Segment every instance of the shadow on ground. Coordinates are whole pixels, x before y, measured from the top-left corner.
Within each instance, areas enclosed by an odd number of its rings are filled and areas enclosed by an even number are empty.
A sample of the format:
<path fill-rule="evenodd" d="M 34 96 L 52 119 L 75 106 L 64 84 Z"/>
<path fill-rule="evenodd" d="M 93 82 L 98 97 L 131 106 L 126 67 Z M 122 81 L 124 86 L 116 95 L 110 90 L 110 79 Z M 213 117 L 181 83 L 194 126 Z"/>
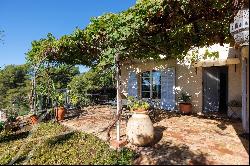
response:
<path fill-rule="evenodd" d="M 232 125 L 237 133 L 238 136 L 241 141 L 241 142 L 248 154 L 249 154 L 249 133 L 245 133 L 242 128 L 242 124 L 240 123 L 235 123 L 237 122 L 233 123 L 232 124 Z"/>
<path fill-rule="evenodd" d="M 188 146 L 184 144 L 179 146 L 174 145 L 168 142 L 162 143 L 159 145 L 158 143 L 161 139 L 163 135 L 162 133 L 167 127 L 161 126 L 155 128 L 156 135 L 156 139 L 152 145 L 155 147 L 154 151 L 149 151 L 148 155 L 152 156 L 152 158 L 156 158 L 156 163 L 152 164 L 183 164 L 213 164 L 213 162 L 206 159 L 206 154 L 201 152 L 197 154 L 191 151 Z M 199 119 L 216 120 L 214 121 L 205 121 L 205 123 L 215 123 L 219 130 L 216 129 L 213 131 L 224 136 L 225 132 L 221 132 L 228 128 L 228 126 L 232 126 L 236 132 L 238 137 L 239 138 L 247 153 L 249 154 L 249 134 L 244 132 L 242 128 L 242 123 L 240 119 L 232 119 L 228 118 L 226 114 L 204 114 L 206 113 L 200 114 L 196 114 L 184 115 L 180 113 L 176 112 L 168 112 L 160 110 L 156 110 L 152 114 L 151 112 L 150 117 L 153 123 L 157 123 L 164 119 L 169 119 L 175 117 L 187 116 L 194 117 Z M 163 157 L 157 158 L 157 156 L 161 156 L 161 151 L 168 154 L 162 154 Z M 187 161 L 188 158 L 188 163 Z"/>
<path fill-rule="evenodd" d="M 238 136 L 241 141 L 241 142 L 248 154 L 249 154 L 249 133 L 245 133 L 243 130 L 242 126 L 242 122 L 241 119 L 234 119 L 228 118 L 226 114 L 218 114 L 212 113 L 214 114 L 204 114 L 200 115 L 196 114 L 190 116 L 192 116 L 204 119 L 210 119 L 215 120 L 220 123 L 216 126 L 222 130 L 224 130 L 226 129 L 228 125 L 232 125 Z"/>
<path fill-rule="evenodd" d="M 65 120 L 69 120 L 73 119 L 78 118 L 82 115 L 86 113 L 86 111 L 78 109 L 73 109 L 75 110 L 71 109 L 73 110 L 66 110 L 65 119 Z"/>
<path fill-rule="evenodd" d="M 157 126 L 154 128 L 155 132 L 155 138 L 153 142 L 147 147 L 140 147 L 138 153 L 140 154 L 137 159 L 135 159 L 133 164 L 135 165 L 144 164 L 163 165 L 184 164 L 199 165 L 212 164 L 212 162 L 208 161 L 206 158 L 206 154 L 199 152 L 194 153 L 188 146 L 184 144 L 178 145 L 178 146 L 169 141 L 167 142 L 159 143 L 163 136 L 163 131 L 167 129 L 166 127 L 162 126 Z"/>
<path fill-rule="evenodd" d="M 168 119 L 174 117 L 178 117 L 183 116 L 179 113 L 175 112 L 171 112 L 158 109 L 154 109 L 156 110 L 152 110 L 149 114 L 150 117 L 153 123 L 156 123 L 161 121 L 162 120 L 167 118 Z"/>
<path fill-rule="evenodd" d="M 47 143 L 50 147 L 54 146 L 58 144 L 62 144 L 72 138 L 73 138 L 75 133 L 71 132 L 73 133 L 69 133 L 57 136 L 53 138 L 48 140 Z"/>
<path fill-rule="evenodd" d="M 27 137 L 28 137 L 29 133 L 29 131 L 27 131 L 23 132 L 12 133 L 2 136 L 4 135 L 0 135 L 0 143 L 9 143 L 7 142 L 18 140 L 23 139 Z"/>
<path fill-rule="evenodd" d="M 153 147 L 144 148 L 144 149 L 140 154 L 142 155 L 135 160 L 133 164 L 135 165 L 142 164 L 165 165 L 173 165 L 178 164 L 184 165 L 188 164 L 195 165 L 203 165 L 212 164 L 212 162 L 208 161 L 206 158 L 206 154 L 205 154 L 201 152 L 195 152 L 197 153 L 192 152 L 188 146 L 184 144 L 180 145 L 174 145 L 170 142 L 165 142 L 162 144 L 155 144 L 153 149 Z"/>

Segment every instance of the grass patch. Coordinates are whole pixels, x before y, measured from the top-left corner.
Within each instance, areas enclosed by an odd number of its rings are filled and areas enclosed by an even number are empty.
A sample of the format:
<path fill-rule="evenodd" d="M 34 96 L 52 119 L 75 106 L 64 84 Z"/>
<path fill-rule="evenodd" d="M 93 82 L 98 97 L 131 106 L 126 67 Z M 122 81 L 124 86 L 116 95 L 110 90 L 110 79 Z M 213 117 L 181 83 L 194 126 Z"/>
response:
<path fill-rule="evenodd" d="M 11 161 L 14 164 L 47 164 L 51 165 L 58 164 L 66 164 L 70 165 L 74 164 L 78 165 L 81 164 L 88 165 L 92 164 L 113 165 L 127 165 L 131 164 L 135 154 L 131 151 L 127 149 L 123 149 L 122 151 L 118 152 L 109 148 L 109 146 L 103 141 L 93 135 L 80 132 L 72 132 L 67 129 L 59 124 L 49 122 L 51 123 L 43 123 L 39 124 L 38 128 L 31 130 L 31 134 L 27 134 L 27 131 L 25 131 L 14 133 L 0 133 L 0 164 L 9 164 Z"/>

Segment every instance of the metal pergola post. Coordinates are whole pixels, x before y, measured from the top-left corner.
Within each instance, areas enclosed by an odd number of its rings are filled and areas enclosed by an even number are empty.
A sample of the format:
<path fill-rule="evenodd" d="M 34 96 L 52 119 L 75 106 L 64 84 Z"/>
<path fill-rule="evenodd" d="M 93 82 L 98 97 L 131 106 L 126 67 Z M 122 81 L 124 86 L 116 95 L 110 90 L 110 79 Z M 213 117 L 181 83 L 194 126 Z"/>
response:
<path fill-rule="evenodd" d="M 117 107 L 116 114 L 118 119 L 116 125 L 116 139 L 119 143 L 120 139 L 120 118 L 119 116 L 121 108 L 121 87 L 120 80 L 121 76 L 120 63 L 120 59 L 118 53 L 115 57 L 116 71 L 116 78 L 117 94 Z"/>

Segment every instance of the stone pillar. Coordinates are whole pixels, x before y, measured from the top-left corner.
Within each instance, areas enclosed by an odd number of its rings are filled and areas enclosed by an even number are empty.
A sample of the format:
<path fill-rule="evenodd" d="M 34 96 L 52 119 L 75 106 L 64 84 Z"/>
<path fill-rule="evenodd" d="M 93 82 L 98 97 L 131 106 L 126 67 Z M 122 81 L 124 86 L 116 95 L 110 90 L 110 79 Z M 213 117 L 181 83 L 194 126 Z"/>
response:
<path fill-rule="evenodd" d="M 243 128 L 245 132 L 249 133 L 249 46 L 242 46 L 241 50 L 242 64 L 242 122 Z"/>

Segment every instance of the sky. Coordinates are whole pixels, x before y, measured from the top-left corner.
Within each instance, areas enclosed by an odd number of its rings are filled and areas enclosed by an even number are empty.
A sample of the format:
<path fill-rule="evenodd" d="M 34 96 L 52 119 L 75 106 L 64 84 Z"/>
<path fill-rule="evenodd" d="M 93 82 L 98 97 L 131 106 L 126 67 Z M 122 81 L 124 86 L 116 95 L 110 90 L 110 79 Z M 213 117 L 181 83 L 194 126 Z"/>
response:
<path fill-rule="evenodd" d="M 2 68 L 6 65 L 13 64 L 25 64 L 25 54 L 31 47 L 31 42 L 34 40 L 38 40 L 41 38 L 45 38 L 48 33 L 51 33 L 58 38 L 63 35 L 72 33 L 77 27 L 83 29 L 88 25 L 91 17 L 96 17 L 108 12 L 116 13 L 125 10 L 134 5 L 136 0 L 0 0 L 0 31 L 4 30 L 3 42 L 0 41 L 0 68 Z M 84 67 L 79 67 L 81 72 L 88 70 Z"/>

